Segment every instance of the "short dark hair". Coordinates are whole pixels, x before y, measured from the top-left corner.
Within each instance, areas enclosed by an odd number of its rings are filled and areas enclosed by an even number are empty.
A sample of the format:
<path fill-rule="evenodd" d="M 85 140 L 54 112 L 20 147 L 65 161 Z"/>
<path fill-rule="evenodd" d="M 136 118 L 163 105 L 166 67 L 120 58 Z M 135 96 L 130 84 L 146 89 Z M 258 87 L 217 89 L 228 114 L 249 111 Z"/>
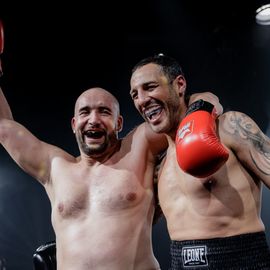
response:
<path fill-rule="evenodd" d="M 143 66 L 151 63 L 156 64 L 160 66 L 163 73 L 168 77 L 169 81 L 173 81 L 177 76 L 181 75 L 185 76 L 180 65 L 178 61 L 175 59 L 169 56 L 168 56 L 161 53 L 156 55 L 145 58 L 141 60 L 134 66 L 132 70 L 132 74 L 139 68 Z"/>

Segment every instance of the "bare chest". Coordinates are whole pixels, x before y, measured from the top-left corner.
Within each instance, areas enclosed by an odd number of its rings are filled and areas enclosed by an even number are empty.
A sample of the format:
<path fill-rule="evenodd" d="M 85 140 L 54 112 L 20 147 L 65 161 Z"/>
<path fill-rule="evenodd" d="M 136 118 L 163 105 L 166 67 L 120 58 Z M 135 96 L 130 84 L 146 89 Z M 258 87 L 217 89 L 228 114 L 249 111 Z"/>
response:
<path fill-rule="evenodd" d="M 183 199 L 186 195 L 191 196 L 194 194 L 198 195 L 199 194 L 209 196 L 209 192 L 210 193 L 217 188 L 216 175 L 206 178 L 202 179 L 196 178 L 182 171 L 178 164 L 176 159 L 175 148 L 171 147 L 172 148 L 168 149 L 166 157 L 159 172 L 158 181 L 158 185 L 159 195 L 160 199 L 166 201 Z"/>
<path fill-rule="evenodd" d="M 143 199 L 145 195 L 145 191 L 135 174 L 127 170 L 119 170 L 112 168 L 105 167 L 99 169 L 86 171 L 80 174 L 74 173 L 71 169 L 61 173 L 54 181 L 54 196 L 53 215 L 59 218 L 63 218 L 84 217 L 89 215 L 89 213 L 112 213 L 112 211 L 122 211 L 129 208 L 136 207 Z"/>
<path fill-rule="evenodd" d="M 170 149 L 167 154 L 166 159 L 160 172 L 158 184 L 159 196 L 162 205 L 173 205 L 175 204 L 184 206 L 188 204 L 206 206 L 208 210 L 210 204 L 215 209 L 223 209 L 224 205 L 229 206 L 237 201 L 241 206 L 243 201 L 248 201 L 253 202 L 255 197 L 257 201 L 260 195 L 260 187 L 258 187 L 233 154 L 230 154 L 229 160 L 216 172 L 212 175 L 206 178 L 196 178 L 183 172 L 178 165 L 175 155 L 174 149 Z M 230 209 L 237 211 L 236 207 L 232 205 Z"/>

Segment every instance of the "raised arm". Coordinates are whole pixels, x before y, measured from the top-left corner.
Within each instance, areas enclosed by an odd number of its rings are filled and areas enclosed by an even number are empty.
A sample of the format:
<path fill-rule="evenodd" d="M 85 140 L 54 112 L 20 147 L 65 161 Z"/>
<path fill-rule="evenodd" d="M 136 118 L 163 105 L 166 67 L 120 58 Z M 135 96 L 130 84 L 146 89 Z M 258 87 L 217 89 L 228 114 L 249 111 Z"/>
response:
<path fill-rule="evenodd" d="M 3 118 L 11 120 L 13 119 L 13 116 L 9 105 L 2 91 L 1 86 L 0 89 L 0 117 Z"/>
<path fill-rule="evenodd" d="M 50 179 L 51 165 L 53 158 L 57 157 L 66 158 L 72 158 L 67 153 L 60 149 L 54 146 L 48 144 L 41 141 L 37 138 L 28 130 L 23 126 L 10 118 L 11 113 L 6 113 L 10 111 L 9 106 L 1 89 L 0 90 L 0 108 L 1 106 L 0 115 L 0 142 L 9 154 L 18 165 L 26 172 L 35 178 L 43 184 L 48 183 Z"/>
<path fill-rule="evenodd" d="M 254 121 L 247 115 L 243 113 L 234 111 L 230 111 L 221 116 L 220 119 L 219 130 L 221 135 L 225 140 L 226 145 L 230 147 L 234 152 L 237 156 L 240 161 L 248 170 L 252 172 L 261 180 L 262 180 L 267 187 L 270 188 L 270 139 L 265 135 Z"/>

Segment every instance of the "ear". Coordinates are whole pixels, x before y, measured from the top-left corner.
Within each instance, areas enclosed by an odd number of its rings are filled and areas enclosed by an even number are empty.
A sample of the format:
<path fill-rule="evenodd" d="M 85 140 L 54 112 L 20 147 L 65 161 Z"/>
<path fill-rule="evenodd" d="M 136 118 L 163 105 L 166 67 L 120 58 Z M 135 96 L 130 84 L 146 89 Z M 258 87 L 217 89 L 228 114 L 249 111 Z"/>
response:
<path fill-rule="evenodd" d="M 74 116 L 71 120 L 71 125 L 74 135 L 75 133 L 75 120 Z"/>
<path fill-rule="evenodd" d="M 122 116 L 120 114 L 118 117 L 117 124 L 117 128 L 116 128 L 118 132 L 121 132 L 123 127 L 123 121 L 124 121 Z"/>
<path fill-rule="evenodd" d="M 186 81 L 183 75 L 180 75 L 176 77 L 175 81 L 177 86 L 177 90 L 180 97 L 185 95 L 186 87 L 187 86 Z"/>

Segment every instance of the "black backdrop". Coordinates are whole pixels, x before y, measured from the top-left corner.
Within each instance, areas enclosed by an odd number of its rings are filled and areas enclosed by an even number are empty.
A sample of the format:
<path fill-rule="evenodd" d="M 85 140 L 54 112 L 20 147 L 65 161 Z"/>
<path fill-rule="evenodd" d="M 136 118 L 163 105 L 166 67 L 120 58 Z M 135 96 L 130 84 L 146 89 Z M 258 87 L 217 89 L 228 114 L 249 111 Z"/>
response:
<path fill-rule="evenodd" d="M 1 83 L 12 109 L 15 118 L 27 127 L 42 140 L 55 144 L 76 155 L 78 151 L 70 126 L 74 102 L 77 96 L 85 89 L 98 85 L 111 91 L 119 98 L 125 120 L 122 136 L 142 120 L 133 107 L 129 94 L 129 77 L 132 66 L 143 57 L 162 52 L 178 59 L 182 64 L 188 83 L 188 91 L 193 92 L 210 90 L 218 95 L 225 110 L 240 110 L 250 115 L 269 136 L 270 132 L 269 120 L 270 116 L 270 73 L 270 26 L 257 26 L 254 17 L 255 9 L 264 1 L 251 1 L 241 4 L 236 1 L 219 1 L 215 4 L 207 1 L 200 2 L 180 0 L 146 0 L 123 3 L 101 1 L 95 4 L 91 1 L 87 3 L 73 2 L 62 4 L 37 2 L 31 5 L 26 2 L 16 3 L 1 1 L 0 14 L 5 27 L 5 52 L 2 58 L 5 75 Z M 3 148 L 0 148 L 0 258 L 6 261 L 7 270 L 32 270 L 32 254 L 37 246 L 54 238 L 50 222 L 50 206 L 43 188 L 33 179 L 20 170 L 9 157 Z M 165 221 L 161 220 L 153 229 L 153 237 L 154 251 L 163 269 L 167 269 L 169 260 L 169 240 L 167 234 Z M 265 188 L 263 192 L 262 216 L 266 226 L 268 240 L 270 240 L 270 218 L 268 212 L 270 193 Z"/>

